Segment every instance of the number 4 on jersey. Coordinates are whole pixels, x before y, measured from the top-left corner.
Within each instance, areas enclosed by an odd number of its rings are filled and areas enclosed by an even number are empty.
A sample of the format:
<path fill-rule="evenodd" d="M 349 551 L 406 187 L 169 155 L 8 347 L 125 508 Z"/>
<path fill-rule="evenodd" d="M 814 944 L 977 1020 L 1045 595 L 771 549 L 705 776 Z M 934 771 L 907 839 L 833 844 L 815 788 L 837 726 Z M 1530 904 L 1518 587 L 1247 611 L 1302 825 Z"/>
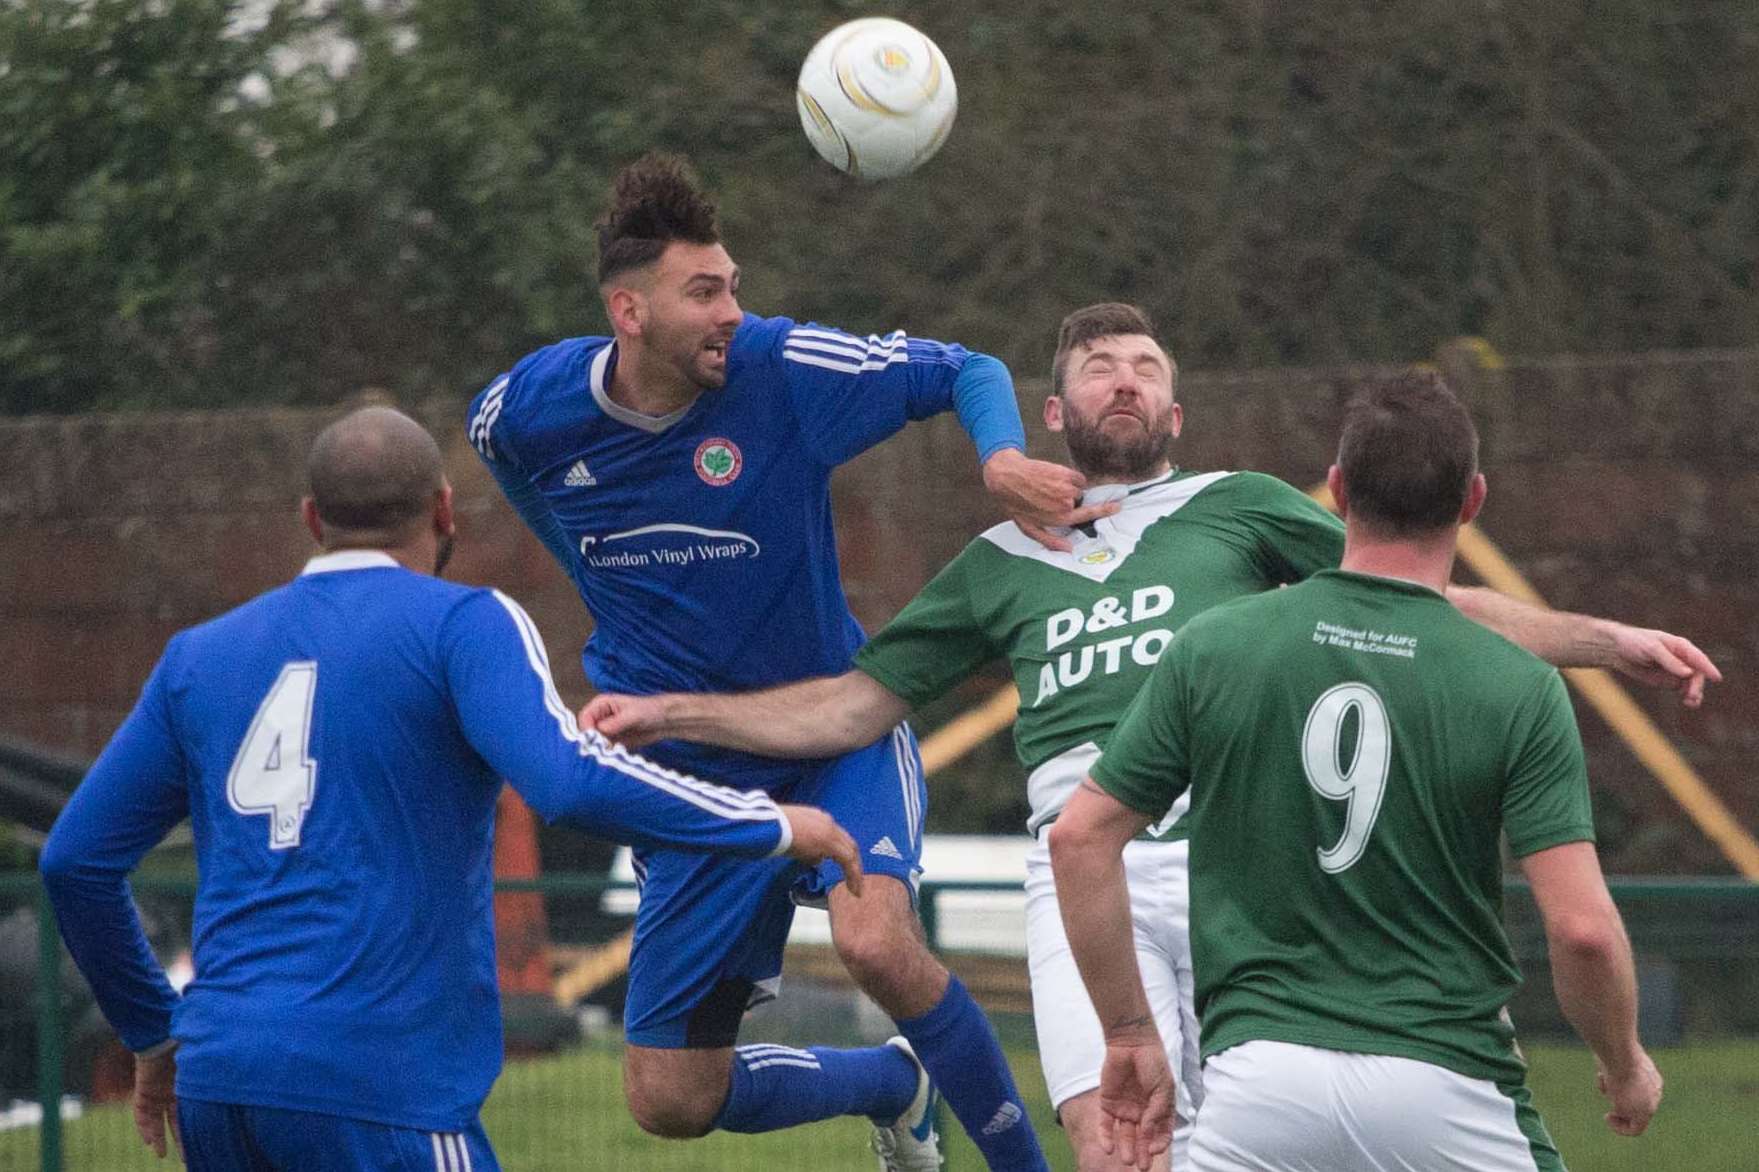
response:
<path fill-rule="evenodd" d="M 317 763 L 309 757 L 309 738 L 318 667 L 314 660 L 287 663 L 258 708 L 249 729 L 231 765 L 226 791 L 231 808 L 242 815 L 269 815 L 269 849 L 283 850 L 299 846 L 302 822 L 313 801 Z"/>
<path fill-rule="evenodd" d="M 1334 875 L 1348 869 L 1360 859 L 1381 807 L 1391 764 L 1390 724 L 1383 701 L 1374 689 L 1360 682 L 1339 684 L 1321 695 L 1309 711 L 1302 738 L 1303 767 L 1310 786 L 1327 799 L 1347 801 L 1344 830 L 1337 844 L 1317 851 L 1321 869 Z M 1354 737 L 1347 736 L 1353 722 Z"/>

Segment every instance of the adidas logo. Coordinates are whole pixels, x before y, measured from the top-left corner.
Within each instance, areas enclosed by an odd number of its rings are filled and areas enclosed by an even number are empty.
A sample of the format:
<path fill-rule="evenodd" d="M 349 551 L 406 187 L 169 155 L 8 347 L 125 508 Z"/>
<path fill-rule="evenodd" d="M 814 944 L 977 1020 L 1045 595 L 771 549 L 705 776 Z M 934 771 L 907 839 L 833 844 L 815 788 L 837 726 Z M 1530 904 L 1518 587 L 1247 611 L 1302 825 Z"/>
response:
<path fill-rule="evenodd" d="M 565 475 L 564 484 L 569 487 L 578 487 L 593 486 L 597 484 L 596 477 L 591 473 L 583 460 L 577 460 Z"/>
<path fill-rule="evenodd" d="M 903 857 L 888 835 L 883 837 L 869 849 L 869 854 L 886 857 L 901 861 Z"/>
<path fill-rule="evenodd" d="M 989 1122 L 981 1129 L 984 1136 L 994 1136 L 1011 1129 L 1024 1118 L 1022 1108 L 1010 1100 L 1003 1103 Z"/>

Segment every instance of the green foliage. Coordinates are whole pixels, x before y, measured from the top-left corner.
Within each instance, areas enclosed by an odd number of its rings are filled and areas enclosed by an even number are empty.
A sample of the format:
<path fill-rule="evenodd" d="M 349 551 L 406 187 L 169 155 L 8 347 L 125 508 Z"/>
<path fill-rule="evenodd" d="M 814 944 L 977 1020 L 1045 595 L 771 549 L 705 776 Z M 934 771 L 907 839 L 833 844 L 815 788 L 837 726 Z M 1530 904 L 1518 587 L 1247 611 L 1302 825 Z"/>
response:
<path fill-rule="evenodd" d="M 0 822 L 0 874 L 17 871 L 28 871 L 34 869 L 36 860 L 35 853 L 23 843 L 17 835 L 16 828 L 5 822 Z"/>
<path fill-rule="evenodd" d="M 254 166 L 247 141 L 240 134 L 239 86 L 262 59 L 257 37 L 225 35 L 229 7 L 217 0 L 189 0 L 155 9 L 123 0 L 71 4 L 33 0 L 0 8 L 0 304 L 6 308 L 0 322 L 0 402 L 13 409 L 72 410 L 98 402 L 178 398 L 212 346 L 212 317 L 204 312 L 203 273 L 215 248 L 211 210 Z"/>
<path fill-rule="evenodd" d="M 1481 333 L 1511 353 L 1737 345 L 1759 342 L 1759 115 L 1759 5 L 1656 6 L 1635 1 L 1487 6 L 1412 0 L 1392 19 L 1360 0 L 1285 5 L 954 3 L 897 9 L 937 37 L 956 68 L 963 111 L 947 148 L 917 176 L 866 186 L 817 163 L 798 129 L 791 90 L 796 65 L 819 33 L 866 9 L 847 0 L 784 4 L 590 5 L 571 0 L 273 0 L 13 0 L 0 6 L 0 412 L 336 400 L 368 384 L 410 394 L 470 390 L 539 341 L 599 328 L 591 228 L 608 175 L 649 145 L 687 151 L 722 196 L 725 227 L 752 308 L 871 330 L 893 326 L 964 340 L 1038 373 L 1063 311 L 1105 297 L 1146 304 L 1190 368 L 1411 358 L 1460 333 Z"/>

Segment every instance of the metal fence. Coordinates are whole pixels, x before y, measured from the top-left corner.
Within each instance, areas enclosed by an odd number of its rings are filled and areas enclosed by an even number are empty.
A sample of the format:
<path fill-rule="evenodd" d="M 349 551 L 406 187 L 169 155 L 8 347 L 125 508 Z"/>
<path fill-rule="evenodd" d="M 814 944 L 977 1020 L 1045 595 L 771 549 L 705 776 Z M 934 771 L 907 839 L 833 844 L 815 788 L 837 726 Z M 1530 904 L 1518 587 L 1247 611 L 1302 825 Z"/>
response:
<path fill-rule="evenodd" d="M 564 1010 L 545 998 L 507 1001 L 509 1063 L 484 1111 L 485 1123 L 508 1169 L 764 1169 L 864 1167 L 865 1124 L 847 1120 L 767 1137 L 720 1136 L 678 1145 L 637 1132 L 620 1101 L 618 1002 L 613 982 L 608 999 Z M 0 875 L 0 1172 L 162 1168 L 141 1148 L 117 1094 L 125 1090 L 128 1060 L 100 1021 L 62 948 L 46 898 L 34 872 Z M 1612 885 L 1639 956 L 1644 1037 L 1659 1046 L 1712 1038 L 1759 1038 L 1759 886 L 1739 880 L 1625 880 Z M 1030 1099 L 1042 1099 L 1026 1006 L 1024 960 L 992 942 L 984 953 L 943 949 L 949 941 L 999 938 L 994 930 L 971 932 L 972 917 L 1020 918 L 1017 882 L 924 883 L 921 908 L 928 937 L 990 1009 Z M 791 954 L 788 996 L 752 1014 L 744 1039 L 835 1044 L 872 1043 L 891 1031 L 882 1014 L 843 984 L 813 984 L 811 963 L 797 971 Z M 1551 994 L 1542 927 L 1524 884 L 1509 883 L 1506 904 L 1509 931 L 1528 981 L 1512 1009 L 1527 1039 L 1566 1034 Z M 551 875 L 534 881 L 502 881 L 497 891 L 541 893 L 562 954 L 590 949 L 578 926 L 590 920 L 600 942 L 620 926 L 601 915 L 605 894 L 629 884 L 597 875 Z M 163 939 L 185 939 L 194 879 L 136 876 L 135 892 Z M 948 1168 L 961 1172 L 982 1166 L 950 1118 Z M 1047 1103 L 1035 1102 L 1035 1117 L 1054 1146 Z"/>

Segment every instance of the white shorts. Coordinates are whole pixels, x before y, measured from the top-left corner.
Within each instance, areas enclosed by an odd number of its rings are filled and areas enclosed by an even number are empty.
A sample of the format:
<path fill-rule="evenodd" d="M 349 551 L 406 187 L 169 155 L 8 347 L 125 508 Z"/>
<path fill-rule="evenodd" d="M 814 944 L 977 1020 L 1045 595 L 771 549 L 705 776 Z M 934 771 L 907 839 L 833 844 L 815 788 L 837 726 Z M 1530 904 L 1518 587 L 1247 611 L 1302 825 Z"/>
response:
<path fill-rule="evenodd" d="M 1129 890 L 1137 957 L 1148 999 L 1175 1078 L 1178 1123 L 1174 1139 L 1174 1167 L 1184 1167 L 1182 1156 L 1196 1110 L 1203 1098 L 1188 930 L 1187 842 L 1128 842 L 1123 854 Z M 1051 1102 L 1059 1109 L 1065 1101 L 1098 1087 L 1105 1050 L 1103 1033 L 1066 940 L 1045 842 L 1046 827 L 1027 857 L 1026 904 L 1027 948 L 1038 1045 Z"/>
<path fill-rule="evenodd" d="M 1524 1089 L 1513 1099 L 1492 1082 L 1470 1078 L 1428 1062 L 1261 1040 L 1236 1045 L 1211 1057 L 1206 1065 L 1205 1101 L 1190 1142 L 1190 1167 L 1198 1172 L 1563 1172 L 1564 1167 Z"/>

